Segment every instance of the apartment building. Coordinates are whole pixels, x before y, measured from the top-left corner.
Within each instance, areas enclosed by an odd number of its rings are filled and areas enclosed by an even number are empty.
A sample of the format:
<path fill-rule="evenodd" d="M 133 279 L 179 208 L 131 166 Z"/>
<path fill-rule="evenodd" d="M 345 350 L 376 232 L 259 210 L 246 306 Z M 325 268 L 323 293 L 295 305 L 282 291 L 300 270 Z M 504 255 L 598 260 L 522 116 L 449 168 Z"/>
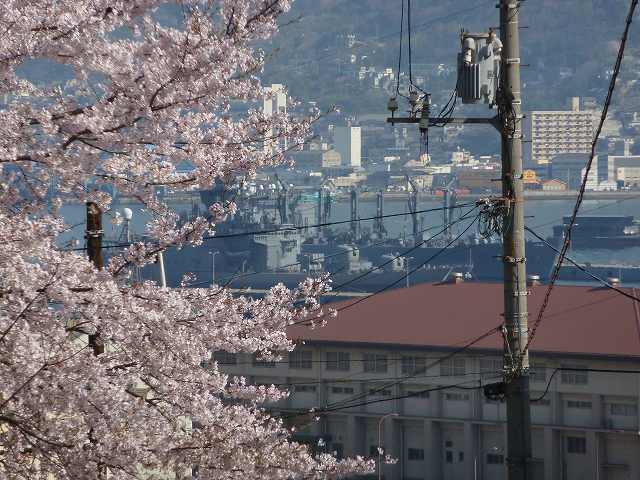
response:
<path fill-rule="evenodd" d="M 580 98 L 575 96 L 572 100 L 572 109 L 564 111 L 531 111 L 524 120 L 525 139 L 530 140 L 528 144 L 527 159 L 530 166 L 534 167 L 538 166 L 543 167 L 549 164 L 556 155 L 568 153 L 590 153 L 595 126 L 595 119 L 593 111 L 580 111 Z"/>
<path fill-rule="evenodd" d="M 506 477 L 506 403 L 485 398 L 481 386 L 500 379 L 502 367 L 502 339 L 498 331 L 445 361 L 439 360 L 502 322 L 503 285 L 464 282 L 456 284 L 425 284 L 380 294 L 340 313 L 323 328 L 292 327 L 288 334 L 299 342 L 299 348 L 278 362 L 266 362 L 245 356 L 217 352 L 214 356 L 228 373 L 246 376 L 255 383 L 286 385 L 292 394 L 286 400 L 266 406 L 298 427 L 297 439 L 342 456 L 363 455 L 376 457 L 379 446 L 399 460 L 395 465 L 383 465 L 384 478 L 393 480 L 482 479 L 498 480 Z M 640 427 L 638 415 L 640 396 L 640 315 L 636 303 L 610 290 L 590 287 L 557 286 L 547 313 L 532 345 L 531 378 L 533 453 L 532 466 L 536 480 L 640 479 Z M 529 286 L 530 311 L 535 312 L 541 303 L 546 286 Z M 315 422 L 307 410 L 330 411 Z"/>

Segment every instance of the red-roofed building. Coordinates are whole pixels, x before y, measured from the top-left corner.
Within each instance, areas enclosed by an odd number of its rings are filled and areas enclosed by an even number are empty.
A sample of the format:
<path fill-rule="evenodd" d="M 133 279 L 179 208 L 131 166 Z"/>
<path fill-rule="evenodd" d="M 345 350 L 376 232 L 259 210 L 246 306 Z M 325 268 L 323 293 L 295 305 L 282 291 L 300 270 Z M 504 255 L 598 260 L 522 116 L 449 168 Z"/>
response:
<path fill-rule="evenodd" d="M 288 384 L 292 394 L 288 400 L 268 407 L 280 413 L 312 408 L 331 410 L 301 432 L 315 441 L 322 436 L 328 448 L 346 456 L 378 454 L 378 422 L 384 414 L 398 413 L 385 419 L 382 446 L 400 462 L 384 468 L 387 479 L 505 479 L 505 403 L 486 399 L 480 386 L 500 380 L 502 365 L 502 340 L 498 328 L 502 321 L 502 284 L 461 283 L 425 284 L 380 294 L 349 307 L 357 298 L 333 305 L 344 309 L 323 328 L 291 327 L 288 334 L 301 344 L 285 361 L 270 364 L 226 358 L 225 371 L 250 377 L 256 383 Z M 536 479 L 640 479 L 640 427 L 638 413 L 640 391 L 640 355 L 640 304 L 609 289 L 558 285 L 531 347 L 531 398 L 541 398 L 532 404 L 533 442 L 533 467 Z M 530 319 L 534 319 L 547 287 L 532 285 L 529 298 Z M 495 332 L 453 357 L 441 360 L 493 328 Z M 586 370 L 557 370 L 563 367 Z M 307 415 L 296 419 L 308 421 Z"/>

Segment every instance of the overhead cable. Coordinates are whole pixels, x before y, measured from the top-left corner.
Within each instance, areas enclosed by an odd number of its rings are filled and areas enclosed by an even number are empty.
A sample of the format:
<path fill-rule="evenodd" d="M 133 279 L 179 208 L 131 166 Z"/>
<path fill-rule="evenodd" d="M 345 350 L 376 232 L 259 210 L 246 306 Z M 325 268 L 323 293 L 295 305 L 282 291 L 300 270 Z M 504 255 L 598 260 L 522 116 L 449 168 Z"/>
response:
<path fill-rule="evenodd" d="M 542 395 L 538 396 L 540 397 L 532 398 L 530 401 L 534 403 L 540 401 L 545 398 L 549 391 L 551 383 L 556 374 L 560 371 L 583 372 L 605 373 L 628 374 L 640 374 L 640 370 L 614 369 L 606 369 L 584 368 L 563 367 L 555 368 L 547 382 L 546 387 Z"/>
<path fill-rule="evenodd" d="M 443 247 L 413 269 L 402 276 L 393 282 L 377 290 L 368 296 L 360 298 L 353 302 L 335 310 L 339 312 L 349 309 L 390 289 L 432 261 L 448 249 L 452 245 L 460 239 L 475 223 L 478 217 L 476 216 L 463 231 L 450 241 Z M 295 322 L 290 325 L 305 324 L 311 325 L 317 320 L 324 318 L 328 314 L 324 313 L 315 317 Z M 340 286 L 341 288 L 344 284 Z"/>
<path fill-rule="evenodd" d="M 232 281 L 239 278 L 243 278 L 249 276 L 258 275 L 264 273 L 272 273 L 272 271 L 266 270 L 257 271 L 242 273 L 237 273 L 224 279 Z M 339 252 L 322 256 L 323 260 L 325 260 L 336 257 L 343 256 L 347 253 L 357 251 L 361 248 L 358 246 L 351 248 L 347 248 Z M 417 232 L 417 235 L 419 235 L 428 231 L 444 227 L 443 223 L 442 225 L 429 226 Z M 303 264 L 304 262 L 300 261 L 298 262 L 292 263 L 281 266 L 280 269 L 285 269 Z M 387 244 L 387 239 L 367 245 L 367 247 L 377 246 Z M 463 218 L 459 218 L 449 224 L 450 226 L 459 223 Z M 192 286 L 208 284 L 211 282 L 198 282 L 194 284 L 191 284 Z M 430 237 L 430 238 L 420 244 L 426 243 L 435 237 Z M 318 261 L 310 260 L 310 264 L 318 263 Z M 412 237 L 417 236 L 413 233 L 407 234 Z M 379 269 L 383 265 L 379 265 L 374 269 Z M 196 270 L 191 273 L 204 272 Z"/>
<path fill-rule="evenodd" d="M 581 265 L 565 254 L 564 259 L 573 265 L 588 276 L 602 284 L 603 286 L 624 296 L 635 301 L 640 302 L 640 298 L 637 297 L 614 285 L 590 271 L 585 266 Z M 562 252 L 559 250 L 545 239 L 530 228 L 530 227 L 524 226 L 525 230 L 527 231 L 544 244 L 558 254 Z"/>
<path fill-rule="evenodd" d="M 631 2 L 626 20 L 625 26 L 609 86 L 603 109 L 597 129 L 591 145 L 591 152 L 586 167 L 585 172 L 571 217 L 570 222 L 565 232 L 565 237 L 552 273 L 550 281 L 544 299 L 538 312 L 537 317 L 531 329 L 531 333 L 523 350 L 526 351 L 531 343 L 534 339 L 538 328 L 541 322 L 544 317 L 544 313 L 549 303 L 550 297 L 556 282 L 559 277 L 561 268 L 571 242 L 571 235 L 586 189 L 587 181 L 595 155 L 597 143 L 607 117 L 608 112 L 612 99 L 616 83 L 621 67 L 627 40 L 634 13 L 639 0 L 631 0 Z"/>
<path fill-rule="evenodd" d="M 421 374 L 438 365 L 466 351 L 474 345 L 494 334 L 501 330 L 502 325 L 498 325 L 476 337 L 450 353 L 419 369 L 415 372 L 404 377 L 400 380 L 389 384 L 384 385 L 378 389 L 374 389 L 370 392 L 363 394 L 356 395 L 350 399 L 346 399 L 339 402 L 335 402 L 327 406 L 332 407 L 337 405 L 341 405 L 356 401 L 362 398 L 397 385 L 413 378 L 417 375 Z"/>
<path fill-rule="evenodd" d="M 345 220 L 330 222 L 325 222 L 313 225 L 297 226 L 289 226 L 281 228 L 277 228 L 254 231 L 214 235 L 203 236 L 202 240 L 212 240 L 224 238 L 234 238 L 253 235 L 262 235 L 278 233 L 289 231 L 297 231 L 323 227 L 351 223 L 354 219 Z M 440 211 L 475 205 L 475 203 L 467 203 L 454 206 L 425 209 L 414 212 L 407 212 L 375 216 L 355 219 L 357 221 L 367 221 L 385 218 L 389 218 L 402 216 Z M 135 242 L 126 242 L 113 245 L 103 245 L 101 249 L 116 248 L 124 248 L 135 244 Z M 84 251 L 87 247 L 79 247 L 81 248 L 68 249 L 63 251 Z"/>

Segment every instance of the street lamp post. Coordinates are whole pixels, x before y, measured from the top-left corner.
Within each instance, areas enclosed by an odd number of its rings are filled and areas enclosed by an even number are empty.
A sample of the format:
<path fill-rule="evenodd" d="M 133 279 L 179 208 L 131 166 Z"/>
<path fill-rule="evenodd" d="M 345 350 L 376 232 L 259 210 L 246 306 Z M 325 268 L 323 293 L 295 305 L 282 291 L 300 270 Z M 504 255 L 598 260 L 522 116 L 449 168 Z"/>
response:
<path fill-rule="evenodd" d="M 403 257 L 404 259 L 406 274 L 405 273 L 406 283 L 406 288 L 410 288 L 410 272 L 411 274 L 410 267 L 410 260 L 414 259 L 414 257 Z"/>
<path fill-rule="evenodd" d="M 383 415 L 380 419 L 378 423 L 378 480 L 382 480 L 382 448 L 381 444 L 382 440 L 382 424 L 385 418 L 393 416 L 398 416 L 398 413 L 393 412 Z"/>
<path fill-rule="evenodd" d="M 215 255 L 219 254 L 220 252 L 216 250 L 217 251 L 210 251 L 208 252 L 212 259 L 212 280 L 211 285 L 214 285 L 215 279 Z"/>

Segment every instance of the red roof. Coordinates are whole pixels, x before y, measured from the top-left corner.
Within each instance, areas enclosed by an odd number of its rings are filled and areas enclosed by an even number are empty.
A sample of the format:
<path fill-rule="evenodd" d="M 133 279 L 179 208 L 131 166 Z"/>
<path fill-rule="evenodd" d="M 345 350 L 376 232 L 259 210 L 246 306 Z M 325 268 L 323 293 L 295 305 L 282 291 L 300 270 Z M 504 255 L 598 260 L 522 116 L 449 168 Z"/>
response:
<path fill-rule="evenodd" d="M 415 347 L 457 348 L 503 322 L 503 284 L 468 283 L 422 284 L 406 289 L 398 289 L 374 296 L 340 312 L 336 318 L 329 319 L 327 326 L 312 330 L 305 326 L 289 327 L 290 338 L 309 341 L 374 344 Z M 609 289 L 579 286 L 556 286 L 542 322 L 531 346 L 532 351 L 556 353 L 640 357 L 640 304 Z M 531 294 L 528 298 L 530 325 L 535 320 L 547 286 L 530 286 Z M 502 342 L 500 334 L 495 334 L 475 344 L 476 348 L 502 349 Z M 352 299 L 330 306 L 343 307 L 356 301 Z"/>

